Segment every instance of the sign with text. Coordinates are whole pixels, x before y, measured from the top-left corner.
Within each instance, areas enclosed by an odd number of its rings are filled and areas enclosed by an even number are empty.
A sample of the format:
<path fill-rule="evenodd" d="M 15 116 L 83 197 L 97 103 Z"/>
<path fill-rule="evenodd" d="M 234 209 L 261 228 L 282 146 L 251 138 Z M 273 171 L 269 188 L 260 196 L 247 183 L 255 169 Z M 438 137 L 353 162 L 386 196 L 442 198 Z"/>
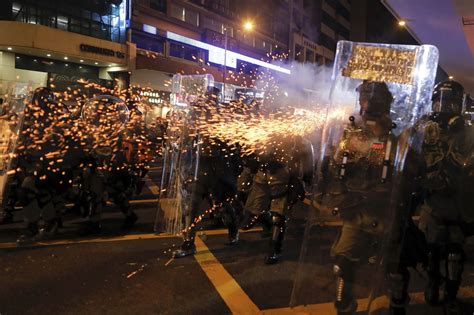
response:
<path fill-rule="evenodd" d="M 404 84 L 412 84 L 416 60 L 416 51 L 411 51 L 392 48 L 367 46 L 363 45 L 354 45 L 352 51 L 348 64 L 342 71 L 343 76 L 349 77 L 357 79 Z"/>
<path fill-rule="evenodd" d="M 86 52 L 94 53 L 107 56 L 116 57 L 121 59 L 125 59 L 125 54 L 119 51 L 115 51 L 110 49 L 84 44 L 80 44 L 80 50 Z"/>

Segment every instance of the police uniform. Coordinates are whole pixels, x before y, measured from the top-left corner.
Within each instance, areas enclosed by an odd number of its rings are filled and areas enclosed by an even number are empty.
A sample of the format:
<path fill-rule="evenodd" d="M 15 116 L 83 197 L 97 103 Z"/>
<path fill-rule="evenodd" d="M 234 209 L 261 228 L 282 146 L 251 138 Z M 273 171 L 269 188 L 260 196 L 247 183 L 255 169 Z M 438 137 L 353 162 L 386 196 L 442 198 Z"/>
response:
<path fill-rule="evenodd" d="M 329 165 L 323 177 L 324 187 L 322 203 L 335 215 L 339 216 L 343 222 L 342 228 L 331 248 L 330 253 L 335 263 L 333 269 L 336 279 L 335 306 L 339 314 L 353 314 L 358 307 L 352 289 L 356 266 L 364 263 L 373 262 L 381 252 L 395 254 L 385 258 L 386 272 L 390 287 L 390 311 L 403 311 L 408 298 L 407 289 L 409 274 L 406 268 L 400 268 L 397 248 L 402 235 L 402 223 L 403 215 L 397 206 L 395 214 L 388 213 L 387 203 L 392 197 L 392 174 L 398 143 L 401 139 L 392 134 L 393 125 L 389 116 L 392 96 L 385 83 L 365 81 L 358 87 L 362 121 L 357 121 L 352 115 L 342 137 L 334 148 L 335 154 L 329 158 Z M 384 241 L 384 235 L 391 236 L 387 245 Z M 381 246 L 393 246 L 392 251 Z"/>
<path fill-rule="evenodd" d="M 465 257 L 463 247 L 465 236 L 463 229 L 466 223 L 473 222 L 473 212 L 472 208 L 474 192 L 474 161 L 472 155 L 474 151 L 473 127 L 463 125 L 464 121 L 461 115 L 463 92 L 462 86 L 456 82 L 451 80 L 437 84 L 433 97 L 433 112 L 430 116 L 421 126 L 424 133 L 422 152 L 422 157 L 424 164 L 424 169 L 421 183 L 425 198 L 421 210 L 419 227 L 425 234 L 429 246 L 427 271 L 429 277 L 427 286 L 425 290 L 425 300 L 432 305 L 439 301 L 439 290 L 441 283 L 440 262 L 445 261 L 446 271 L 444 285 L 446 307 L 448 312 L 457 312 L 456 296 L 460 285 Z"/>
<path fill-rule="evenodd" d="M 237 177 L 240 170 L 240 153 L 237 146 L 230 145 L 216 138 L 198 135 L 194 137 L 192 128 L 185 127 L 183 139 L 194 140 L 194 144 L 189 144 L 188 156 L 183 156 L 183 159 L 188 159 L 188 166 L 192 165 L 192 154 L 196 159 L 194 169 L 180 170 L 185 173 L 184 184 L 186 192 L 190 192 L 189 201 L 185 209 L 185 224 L 184 241 L 180 248 L 173 252 L 173 257 L 179 258 L 194 254 L 196 250 L 194 242 L 196 231 L 196 221 L 201 213 L 200 208 L 204 200 L 208 202 L 222 218 L 223 223 L 227 226 L 229 240 L 228 245 L 237 244 L 238 238 L 237 213 L 232 203 L 237 191 Z M 217 105 L 213 99 L 217 95 L 210 95 L 208 101 L 195 103 L 190 114 L 191 119 L 197 121 L 202 120 L 206 121 L 212 118 L 211 111 L 215 110 Z"/>
<path fill-rule="evenodd" d="M 242 229 L 248 229 L 256 223 L 261 223 L 265 228 L 270 229 L 272 234 L 269 253 L 265 258 L 265 263 L 273 264 L 279 261 L 290 208 L 299 200 L 304 200 L 305 192 L 302 180 L 307 184 L 311 184 L 314 164 L 311 144 L 300 137 L 288 137 L 280 142 L 274 142 L 267 145 L 265 151 L 258 158 L 258 164 L 244 209 L 252 215 L 250 221 Z"/>
<path fill-rule="evenodd" d="M 32 101 L 25 110 L 25 116 L 18 147 L 19 154 L 18 163 L 22 178 L 18 193 L 19 200 L 23 207 L 23 214 L 27 227 L 26 231 L 16 240 L 21 244 L 39 240 L 47 236 L 47 234 L 54 233 L 60 224 L 60 216 L 65 207 L 64 195 L 71 183 L 70 173 L 65 167 L 64 154 L 67 144 L 64 129 L 64 109 L 61 105 L 54 102 L 54 94 L 49 88 L 38 88 L 34 93 Z M 43 227 L 39 228 L 40 218 L 44 221 Z"/>

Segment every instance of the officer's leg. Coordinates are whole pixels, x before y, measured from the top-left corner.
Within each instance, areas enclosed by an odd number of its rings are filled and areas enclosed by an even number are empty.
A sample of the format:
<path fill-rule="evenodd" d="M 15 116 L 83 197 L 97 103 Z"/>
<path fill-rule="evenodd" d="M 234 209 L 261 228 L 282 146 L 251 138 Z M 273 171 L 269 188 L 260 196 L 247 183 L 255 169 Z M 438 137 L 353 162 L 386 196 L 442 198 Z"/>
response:
<path fill-rule="evenodd" d="M 87 235 L 100 233 L 101 229 L 101 215 L 105 200 L 104 201 L 105 191 L 105 177 L 96 171 L 88 174 L 84 179 L 85 182 L 83 186 L 83 207 L 85 208 L 84 212 L 87 220 L 80 229 L 79 234 L 84 236 Z"/>
<path fill-rule="evenodd" d="M 174 258 L 181 258 L 187 256 L 196 254 L 195 240 L 196 230 L 196 222 L 195 222 L 199 215 L 199 208 L 207 193 L 208 189 L 207 185 L 199 181 L 194 183 L 191 195 L 190 207 L 185 209 L 185 230 L 183 234 L 184 238 L 183 242 L 179 249 L 175 250 L 172 254 Z"/>
<path fill-rule="evenodd" d="M 440 246 L 437 244 L 428 244 L 428 260 L 427 264 L 428 282 L 424 292 L 425 301 L 429 304 L 433 305 L 439 303 L 439 290 L 441 281 L 440 266 Z"/>
<path fill-rule="evenodd" d="M 288 186 L 280 183 L 283 181 L 279 181 L 281 182 L 270 186 L 272 199 L 270 205 L 270 210 L 272 221 L 270 248 L 270 253 L 265 259 L 265 264 L 274 264 L 278 262 L 281 256 L 282 244 L 285 236 L 288 207 L 289 207 L 288 200 Z"/>
<path fill-rule="evenodd" d="M 335 307 L 337 311 L 338 315 L 347 314 L 352 314 L 356 312 L 357 306 L 357 302 L 353 295 L 352 288 L 355 268 L 355 264 L 344 256 L 335 256 L 335 263 L 333 267 L 333 271 L 336 278 L 336 292 Z"/>
<path fill-rule="evenodd" d="M 357 308 L 357 303 L 352 293 L 353 278 L 355 274 L 356 263 L 363 257 L 371 255 L 370 243 L 372 245 L 374 236 L 362 230 L 359 226 L 350 224 L 344 221 L 342 228 L 331 248 L 330 253 L 333 258 L 335 263 L 334 268 L 334 272 L 336 276 L 336 283 L 335 306 L 339 314 L 353 314 Z"/>
<path fill-rule="evenodd" d="M 271 193 L 268 185 L 260 183 L 255 182 L 253 184 L 248 197 L 245 204 L 244 211 L 248 213 L 248 218 L 241 228 L 243 230 L 249 230 L 258 223 L 262 225 L 264 230 L 263 232 L 265 236 L 269 236 L 271 233 L 272 223 L 271 219 L 271 215 L 269 211 L 271 203 Z"/>
<path fill-rule="evenodd" d="M 461 244 L 448 244 L 446 248 L 446 270 L 445 293 L 445 302 L 450 309 L 456 309 L 456 299 L 458 291 L 460 286 L 463 269 L 464 265 L 465 255 Z"/>
<path fill-rule="evenodd" d="M 226 178 L 219 178 L 217 181 L 213 182 L 211 197 L 220 207 L 219 211 L 220 211 L 224 225 L 228 228 L 228 235 L 229 241 L 226 245 L 234 245 L 238 243 L 238 218 L 236 209 L 232 206 L 232 200 L 236 193 L 235 183 L 228 182 Z"/>
<path fill-rule="evenodd" d="M 19 245 L 37 241 L 35 238 L 39 231 L 38 223 L 40 219 L 41 210 L 38 201 L 37 195 L 36 178 L 33 176 L 26 176 L 22 182 L 20 187 L 19 196 L 20 202 L 23 207 L 23 213 L 24 221 L 26 224 L 26 228 L 20 236 L 17 241 Z"/>
<path fill-rule="evenodd" d="M 7 184 L 5 186 L 3 203 L 0 210 L 0 224 L 8 224 L 13 222 L 13 213 L 14 209 L 17 199 L 18 188 L 16 184 L 17 178 L 8 176 L 7 180 Z"/>
<path fill-rule="evenodd" d="M 57 223 L 57 219 L 56 210 L 53 201 L 53 197 L 49 194 L 44 194 L 40 197 L 41 215 L 43 220 L 43 224 L 40 229 L 37 238 L 38 242 L 40 240 L 46 239 L 55 235 L 58 228 Z"/>
<path fill-rule="evenodd" d="M 237 215 L 236 211 L 232 205 L 228 202 L 223 202 L 221 207 L 222 217 L 224 223 L 227 227 L 228 231 L 228 235 L 229 241 L 226 245 L 233 245 L 237 244 L 239 239 L 238 234 Z"/>
<path fill-rule="evenodd" d="M 124 221 L 122 225 L 122 229 L 128 230 L 129 229 L 134 225 L 138 218 L 138 217 L 134 211 L 133 211 L 129 201 L 129 197 L 126 192 L 121 191 L 123 192 L 117 192 L 114 196 L 113 200 L 116 205 L 118 206 L 125 217 Z"/>
<path fill-rule="evenodd" d="M 282 214 L 274 211 L 270 211 L 272 223 L 271 234 L 270 246 L 270 250 L 269 254 L 265 258 L 265 264 L 274 264 L 278 262 L 281 256 L 282 247 L 286 229 L 286 217 Z"/>
<path fill-rule="evenodd" d="M 393 272 L 389 272 L 388 277 L 389 282 L 390 304 L 390 314 L 395 315 L 405 315 L 406 313 L 405 308 L 409 301 L 408 289 L 410 274 L 406 266 L 400 266 Z"/>

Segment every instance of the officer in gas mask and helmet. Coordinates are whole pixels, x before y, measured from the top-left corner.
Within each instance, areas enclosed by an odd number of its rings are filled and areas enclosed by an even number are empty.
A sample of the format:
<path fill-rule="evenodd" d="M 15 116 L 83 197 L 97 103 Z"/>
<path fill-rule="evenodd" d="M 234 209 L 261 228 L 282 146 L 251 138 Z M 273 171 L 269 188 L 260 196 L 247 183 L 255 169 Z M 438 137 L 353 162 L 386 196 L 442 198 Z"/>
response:
<path fill-rule="evenodd" d="M 17 148 L 18 156 L 18 178 L 22 181 L 19 186 L 18 197 L 23 209 L 23 214 L 27 227 L 16 242 L 22 244 L 41 240 L 54 234 L 61 225 L 61 220 L 60 216 L 65 206 L 65 200 L 64 196 L 72 184 L 71 170 L 74 166 L 74 159 L 69 158 L 71 139 L 68 130 L 70 126 L 68 121 L 69 115 L 65 106 L 57 102 L 51 89 L 47 88 L 37 88 L 34 93 L 31 103 L 26 106 L 23 124 L 19 138 L 19 144 Z M 42 218 L 43 224 L 39 225 Z"/>
<path fill-rule="evenodd" d="M 432 101 L 432 112 L 421 126 L 423 133 L 422 158 L 424 168 L 421 183 L 423 189 L 424 201 L 421 210 L 419 226 L 425 233 L 429 248 L 427 269 L 428 275 L 428 281 L 425 291 L 425 300 L 430 304 L 438 304 L 440 295 L 439 291 L 442 283 L 444 283 L 444 304 L 448 314 L 459 314 L 460 310 L 456 300 L 466 257 L 463 247 L 466 229 L 473 221 L 474 167 L 474 136 L 472 127 L 466 125 L 462 114 L 464 98 L 464 88 L 459 82 L 448 80 L 435 85 Z M 444 269 L 444 280 L 440 268 Z"/>
<path fill-rule="evenodd" d="M 357 303 L 353 293 L 354 280 L 356 272 L 360 265 L 376 259 L 380 259 L 379 255 L 399 253 L 397 249 L 392 250 L 382 249 L 384 235 L 400 239 L 403 234 L 402 227 L 399 223 L 406 206 L 396 209 L 396 217 L 387 213 L 387 201 L 392 197 L 392 175 L 399 138 L 392 133 L 392 129 L 397 127 L 391 120 L 390 113 L 393 96 L 385 83 L 365 80 L 357 89 L 360 109 L 359 118 L 351 116 L 342 136 L 338 142 L 334 155 L 328 157 L 328 167 L 322 175 L 325 187 L 324 197 L 333 214 L 341 218 L 343 224 L 338 236 L 332 246 L 330 253 L 334 260 L 334 272 L 336 279 L 335 307 L 339 314 L 354 314 L 357 309 Z M 409 274 L 405 266 L 400 266 L 398 256 L 384 258 L 385 268 L 384 272 L 390 286 L 390 310 L 392 314 L 404 314 L 404 307 L 408 300 L 407 290 Z M 391 240 L 389 244 L 399 246 L 399 240 Z M 389 235 L 386 230 L 393 230 Z"/>
<path fill-rule="evenodd" d="M 180 258 L 196 254 L 195 240 L 198 221 L 203 214 L 201 208 L 203 202 L 207 201 L 215 211 L 211 213 L 220 218 L 228 230 L 228 240 L 227 245 L 236 245 L 239 239 L 236 210 L 233 205 L 232 201 L 236 193 L 236 185 L 240 161 L 238 150 L 221 139 L 200 133 L 199 128 L 202 124 L 212 123 L 213 111 L 218 111 L 220 89 L 212 88 L 207 91 L 204 98 L 199 99 L 192 104 L 189 114 L 190 128 L 184 132 L 183 138 L 188 145 L 188 154 L 194 158 L 194 164 L 192 170 L 193 174 L 189 174 L 189 177 L 183 180 L 185 189 L 191 198 L 185 208 L 185 221 L 184 240 L 181 246 L 173 252 L 173 258 Z"/>

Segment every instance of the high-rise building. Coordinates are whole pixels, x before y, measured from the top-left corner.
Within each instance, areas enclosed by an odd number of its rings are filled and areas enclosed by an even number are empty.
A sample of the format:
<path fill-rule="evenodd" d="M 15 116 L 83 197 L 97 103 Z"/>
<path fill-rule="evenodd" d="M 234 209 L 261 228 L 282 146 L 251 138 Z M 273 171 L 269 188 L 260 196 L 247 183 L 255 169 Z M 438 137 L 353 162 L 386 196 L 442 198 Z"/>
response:
<path fill-rule="evenodd" d="M 303 62 L 315 62 L 321 64 L 329 64 L 334 58 L 337 40 L 351 40 L 351 5 L 349 0 L 289 0 L 290 13 L 292 12 L 290 22 L 290 44 L 291 50 L 290 54 L 293 59 Z"/>

